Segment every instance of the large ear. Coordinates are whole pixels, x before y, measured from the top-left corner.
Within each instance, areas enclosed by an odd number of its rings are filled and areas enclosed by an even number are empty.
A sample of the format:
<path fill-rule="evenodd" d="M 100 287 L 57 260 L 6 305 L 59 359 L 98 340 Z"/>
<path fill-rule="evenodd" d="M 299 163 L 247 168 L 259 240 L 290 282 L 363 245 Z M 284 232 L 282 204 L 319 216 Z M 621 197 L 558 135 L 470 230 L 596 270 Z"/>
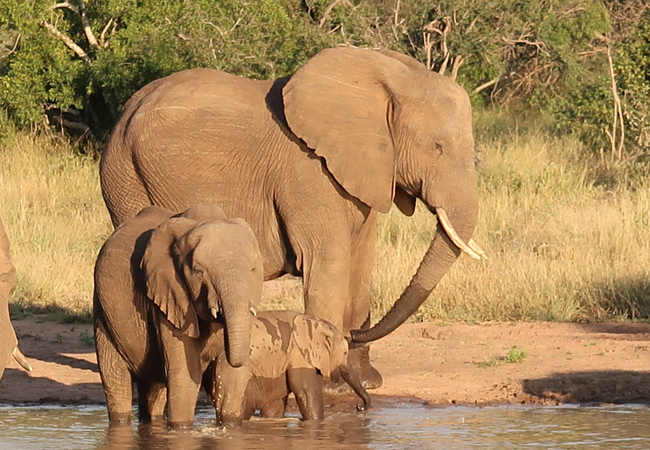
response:
<path fill-rule="evenodd" d="M 196 225 L 196 221 L 181 217 L 175 217 L 167 220 L 154 229 L 145 250 L 141 263 L 141 267 L 145 275 L 147 294 L 166 316 L 175 327 L 191 337 L 199 337 L 199 327 L 197 315 L 191 300 L 182 281 L 182 274 L 178 274 L 174 263 L 173 244 L 183 235 Z"/>
<path fill-rule="evenodd" d="M 195 204 L 197 205 L 192 205 L 185 211 L 178 216 L 183 217 L 201 222 L 212 220 L 226 220 L 227 217 L 223 210 L 218 206 L 211 204 Z"/>
<path fill-rule="evenodd" d="M 298 314 L 294 319 L 292 325 L 292 337 L 296 346 L 306 361 L 315 368 L 319 370 L 323 376 L 329 377 L 333 370 L 345 362 L 347 357 L 347 344 L 342 334 L 330 324 L 314 317 Z"/>
<path fill-rule="evenodd" d="M 404 90 L 415 82 L 410 75 L 414 70 L 395 58 L 374 50 L 355 48 L 335 48 L 324 50 L 311 59 L 294 74 L 283 89 L 284 111 L 287 122 L 293 133 L 304 141 L 318 155 L 324 158 L 329 171 L 348 193 L 381 212 L 389 212 L 393 195 L 396 156 L 394 123 L 393 118 L 401 107 L 399 99 L 395 97 L 395 90 Z"/>

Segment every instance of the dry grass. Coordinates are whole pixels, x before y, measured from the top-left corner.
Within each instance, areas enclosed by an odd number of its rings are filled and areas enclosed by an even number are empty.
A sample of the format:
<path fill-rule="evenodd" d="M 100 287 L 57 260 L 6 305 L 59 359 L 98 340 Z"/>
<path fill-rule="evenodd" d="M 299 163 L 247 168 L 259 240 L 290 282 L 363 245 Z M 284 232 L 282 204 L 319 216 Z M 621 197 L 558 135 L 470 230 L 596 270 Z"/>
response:
<path fill-rule="evenodd" d="M 113 228 L 103 203 L 99 186 L 97 162 L 90 158 L 76 156 L 68 143 L 55 136 L 33 137 L 22 134 L 17 134 L 3 140 L 0 150 L 0 213 L 11 243 L 12 257 L 17 270 L 17 284 L 12 311 L 64 311 L 67 315 L 88 317 L 92 303 L 92 272 L 96 255 L 103 241 Z"/>
<path fill-rule="evenodd" d="M 623 318 L 647 318 L 650 314 L 650 187 L 641 187 L 634 191 L 607 192 L 590 184 L 587 178 L 587 162 L 579 160 L 584 152 L 576 142 L 532 134 L 523 138 L 514 137 L 504 141 L 484 142 L 480 176 L 481 212 L 474 238 L 490 256 L 488 261 L 477 262 L 463 255 L 416 315 L 414 320 L 451 319 L 472 321 L 519 320 L 586 321 Z M 376 305 L 375 316 L 389 307 L 408 282 L 426 248 L 435 223 L 425 209 L 421 207 L 411 221 L 394 210 L 380 222 L 377 262 L 374 279 Z"/>
<path fill-rule="evenodd" d="M 531 133 L 481 142 L 483 150 L 480 171 L 481 212 L 475 238 L 491 257 L 488 261 L 477 262 L 463 255 L 412 320 L 450 319 L 472 321 L 501 320 L 597 320 L 617 318 L 648 318 L 650 311 L 650 257 L 650 186 L 612 192 L 594 186 L 587 175 L 590 162 L 580 161 L 584 152 L 576 142 Z M 97 251 L 112 228 L 99 191 L 96 160 L 76 155 L 70 145 L 55 137 L 32 137 L 18 133 L 0 143 L 0 213 L 10 239 L 19 278 L 11 313 L 58 309 L 69 315 L 88 315 L 92 301 L 92 269 Z M 435 232 L 435 219 L 422 207 L 409 219 L 395 210 L 380 218 L 374 278 L 374 320 L 386 311 L 408 283 Z M 263 308 L 301 308 L 301 292 L 297 281 L 284 281 L 267 286 Z"/>

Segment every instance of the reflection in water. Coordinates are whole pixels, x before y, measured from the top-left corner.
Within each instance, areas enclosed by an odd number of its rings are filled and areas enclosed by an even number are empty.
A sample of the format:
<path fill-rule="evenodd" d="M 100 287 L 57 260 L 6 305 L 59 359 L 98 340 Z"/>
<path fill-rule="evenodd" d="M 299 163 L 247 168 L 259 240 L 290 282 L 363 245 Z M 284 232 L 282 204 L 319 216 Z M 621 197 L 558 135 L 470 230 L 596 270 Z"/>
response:
<path fill-rule="evenodd" d="M 430 408 L 421 405 L 395 402 L 382 405 L 363 413 L 333 412 L 323 422 L 301 422 L 296 417 L 280 420 L 257 419 L 246 423 L 240 428 L 217 428 L 214 424 L 214 410 L 208 407 L 198 408 L 195 427 L 188 431 L 168 431 L 165 424 L 134 424 L 130 426 L 109 426 L 105 407 L 100 405 L 71 407 L 37 406 L 28 407 L 0 406 L 0 449 L 39 449 L 43 448 L 68 450 L 93 448 L 105 450 L 120 449 L 148 450 L 185 449 L 190 450 L 217 449 L 223 450 L 260 449 L 300 450 L 317 449 L 423 449 L 452 447 L 456 449 L 487 448 L 645 449 L 650 448 L 650 411 L 646 406 L 631 405 L 600 407 L 563 406 L 559 407 L 516 407 L 512 406 L 477 408 L 462 407 Z"/>

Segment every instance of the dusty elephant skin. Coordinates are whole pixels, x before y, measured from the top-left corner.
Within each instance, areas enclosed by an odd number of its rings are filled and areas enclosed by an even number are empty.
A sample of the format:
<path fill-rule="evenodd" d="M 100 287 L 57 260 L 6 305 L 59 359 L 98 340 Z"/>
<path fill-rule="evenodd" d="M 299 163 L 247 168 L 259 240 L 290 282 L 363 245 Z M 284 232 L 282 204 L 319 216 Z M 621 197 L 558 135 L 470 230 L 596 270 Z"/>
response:
<path fill-rule="evenodd" d="M 18 343 L 15 332 L 10 320 L 8 304 L 15 286 L 15 278 L 16 280 L 15 268 L 11 261 L 9 240 L 5 232 L 3 223 L 0 219 L 0 381 L 2 378 L 6 367 L 11 356 L 27 371 L 32 371 L 31 367 L 18 348 Z"/>
<path fill-rule="evenodd" d="M 176 427 L 191 425 L 202 376 L 213 356 L 206 355 L 206 342 L 214 335 L 221 332 L 220 341 L 224 340 L 222 326 L 212 321 L 220 316 L 225 326 L 228 345 L 226 349 L 227 363 L 237 367 L 248 363 L 250 351 L 251 309 L 260 301 L 262 286 L 262 258 L 251 228 L 242 219 L 228 219 L 219 208 L 208 206 L 192 206 L 182 214 L 172 215 L 171 211 L 152 205 L 125 222 L 107 239 L 98 256 L 95 268 L 94 321 L 97 358 L 111 422 L 129 422 L 131 414 L 132 392 L 132 376 L 138 388 L 140 421 L 147 421 L 153 418 L 161 418 L 167 404 L 168 425 Z"/>
<path fill-rule="evenodd" d="M 297 312 L 284 310 L 260 312 L 254 321 L 251 336 L 251 354 L 249 364 L 238 368 L 231 367 L 223 353 L 219 355 L 212 370 L 206 371 L 207 390 L 217 411 L 217 423 L 230 424 L 249 419 L 257 409 L 263 418 L 280 418 L 284 416 L 289 394 L 293 392 L 303 420 L 324 419 L 323 378 L 342 377 L 363 401 L 363 405 L 357 409 L 364 410 L 370 407 L 370 397 L 362 386 L 357 373 L 348 364 L 348 343 L 342 333 L 327 322 Z"/>
<path fill-rule="evenodd" d="M 450 79 L 430 71 L 410 57 L 392 51 L 334 47 L 320 52 L 290 77 L 268 81 L 251 80 L 208 69 L 187 70 L 150 83 L 132 96 L 125 106 L 101 155 L 100 174 L 103 195 L 115 227 L 151 203 L 179 211 L 195 201 L 220 205 L 229 217 L 243 217 L 254 229 L 264 258 L 265 281 L 289 273 L 303 277 L 305 313 L 328 321 L 359 343 L 373 341 L 391 332 L 417 310 L 462 251 L 478 258 L 482 252 L 470 239 L 476 225 L 478 206 L 470 100 L 466 92 Z M 369 322 L 372 271 L 377 214 L 388 212 L 393 202 L 407 215 L 413 214 L 416 198 L 421 199 L 438 220 L 439 229 L 408 288 L 385 317 L 371 330 Z M 366 387 L 379 387 L 382 377 L 367 364 L 362 374 Z"/>

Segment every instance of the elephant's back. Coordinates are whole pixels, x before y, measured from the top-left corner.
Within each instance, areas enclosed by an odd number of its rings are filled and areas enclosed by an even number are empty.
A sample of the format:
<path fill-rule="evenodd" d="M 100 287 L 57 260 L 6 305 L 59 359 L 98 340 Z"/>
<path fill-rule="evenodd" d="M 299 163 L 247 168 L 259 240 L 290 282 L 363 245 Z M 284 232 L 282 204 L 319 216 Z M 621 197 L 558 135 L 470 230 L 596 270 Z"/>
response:
<path fill-rule="evenodd" d="M 186 119 L 198 114 L 229 115 L 229 113 L 240 115 L 248 111 L 252 112 L 263 101 L 273 82 L 253 80 L 229 74 L 215 69 L 199 68 L 178 72 L 151 83 L 137 92 L 125 107 L 125 119 L 130 127 L 155 125 L 155 121 L 173 120 L 180 125 Z"/>
<path fill-rule="evenodd" d="M 298 313 L 294 311 L 287 311 L 274 310 L 259 312 L 253 323 L 251 330 L 251 359 L 250 364 L 252 373 L 255 377 L 272 379 L 281 376 L 286 372 L 288 356 L 291 345 L 292 321 Z"/>

